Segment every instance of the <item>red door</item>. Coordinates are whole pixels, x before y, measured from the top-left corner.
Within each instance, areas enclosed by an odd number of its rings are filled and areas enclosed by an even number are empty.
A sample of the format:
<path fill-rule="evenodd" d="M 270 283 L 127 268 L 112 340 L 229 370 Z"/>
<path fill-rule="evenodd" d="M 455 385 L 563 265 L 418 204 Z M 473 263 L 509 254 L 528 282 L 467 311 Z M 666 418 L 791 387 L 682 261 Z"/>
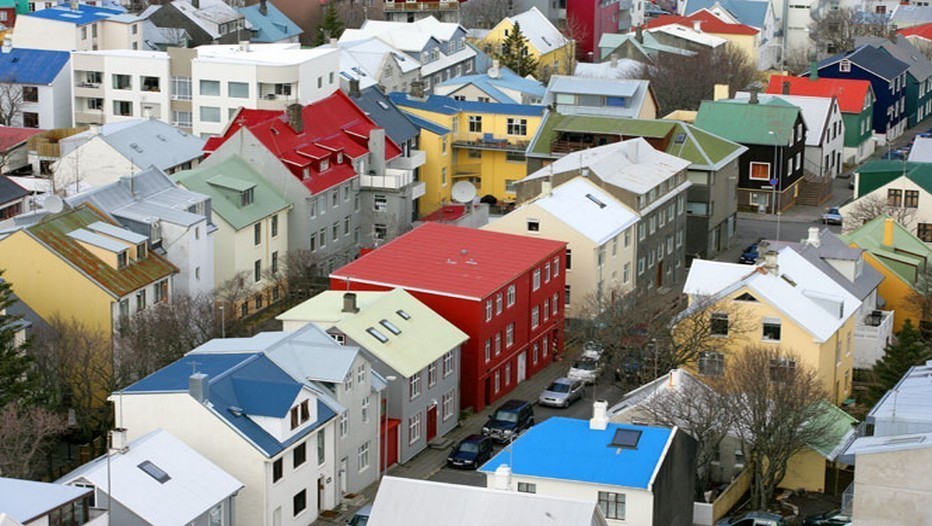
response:
<path fill-rule="evenodd" d="M 426 439 L 428 443 L 433 440 L 436 436 L 437 432 L 437 405 L 434 405 L 427 409 L 427 418 Z"/>
<path fill-rule="evenodd" d="M 381 426 L 383 452 L 382 450 L 379 455 L 381 459 L 381 471 L 397 463 L 399 454 L 398 436 L 399 420 L 395 419 L 383 419 Z"/>

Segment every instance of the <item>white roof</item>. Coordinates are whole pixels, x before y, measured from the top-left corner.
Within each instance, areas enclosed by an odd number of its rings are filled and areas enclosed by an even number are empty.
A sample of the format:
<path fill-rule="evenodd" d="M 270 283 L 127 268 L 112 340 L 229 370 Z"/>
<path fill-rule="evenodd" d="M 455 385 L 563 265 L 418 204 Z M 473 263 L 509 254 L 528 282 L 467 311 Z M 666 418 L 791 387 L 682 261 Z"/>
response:
<path fill-rule="evenodd" d="M 660 32 L 712 48 L 716 48 L 725 44 L 727 40 L 721 37 L 698 31 L 680 24 L 670 24 L 647 30 L 652 33 L 656 33 Z"/>
<path fill-rule="evenodd" d="M 932 163 L 932 138 L 922 137 L 916 137 L 915 141 L 911 149 L 908 157 L 908 161 L 915 162 Z"/>
<path fill-rule="evenodd" d="M 861 307 L 861 301 L 790 247 L 782 247 L 777 254 L 777 274 L 766 271 L 762 265 L 751 269 L 745 265 L 695 260 L 690 269 L 684 289 L 685 294 L 707 296 L 726 295 L 744 286 L 757 298 L 767 302 L 812 335 L 819 342 L 827 341 Z M 760 263 L 764 264 L 763 256 Z"/>
<path fill-rule="evenodd" d="M 18 479 L 0 477 L 0 526 L 11 524 L 20 525 L 20 523 L 39 524 L 47 524 L 48 522 L 34 519 L 46 516 L 52 511 L 67 503 L 80 498 L 88 493 L 88 489 L 49 483 Z"/>
<path fill-rule="evenodd" d="M 242 50 L 239 45 L 203 45 L 196 48 L 197 56 L 194 60 L 200 62 L 227 63 L 247 63 L 281 65 L 294 65 L 301 64 L 331 53 L 337 53 L 337 49 L 329 46 L 321 46 L 309 49 L 302 49 L 298 43 L 278 43 L 260 44 L 250 43 L 247 50 Z"/>
<path fill-rule="evenodd" d="M 865 454 L 884 453 L 905 450 L 927 448 L 932 448 L 932 433 L 920 433 L 916 434 L 889 436 L 868 436 L 857 438 L 847 450 L 845 454 L 852 454 L 856 455 Z"/>
<path fill-rule="evenodd" d="M 373 37 L 379 37 L 390 45 L 404 51 L 420 52 L 431 38 L 441 42 L 451 39 L 457 30 L 463 28 L 459 24 L 440 22 L 432 16 L 411 23 L 373 20 L 367 20 L 360 29 L 347 29 L 341 35 L 339 40 L 340 44 L 359 40 L 363 40 Z"/>
<path fill-rule="evenodd" d="M 421 70 L 422 76 L 426 77 L 438 71 L 441 71 L 451 66 L 469 59 L 477 55 L 476 50 L 469 46 L 465 46 L 464 48 L 451 54 L 440 53 L 439 58 L 421 66 Z"/>
<path fill-rule="evenodd" d="M 512 23 L 517 22 L 520 26 L 521 32 L 528 40 L 542 55 L 565 46 L 569 43 L 568 39 L 547 18 L 537 7 L 532 7 L 529 10 L 509 18 Z"/>
<path fill-rule="evenodd" d="M 552 190 L 551 195 L 542 197 L 521 207 L 540 207 L 598 245 L 602 245 L 636 223 L 639 218 L 632 210 L 585 178 L 578 177 Z"/>
<path fill-rule="evenodd" d="M 832 97 L 824 97 L 775 94 L 758 94 L 759 99 L 762 103 L 772 99 L 779 99 L 800 108 L 807 130 L 805 144 L 809 146 L 819 146 L 833 106 L 837 107 L 837 101 Z M 750 92 L 737 92 L 734 99 L 747 100 L 750 96 Z"/>
<path fill-rule="evenodd" d="M 524 180 L 530 180 L 547 177 L 557 174 L 577 171 L 582 167 L 586 167 L 603 181 L 637 194 L 642 194 L 657 186 L 662 181 L 687 168 L 691 162 L 656 150 L 642 137 L 571 153 L 559 158 L 551 164 L 527 176 Z"/>
<path fill-rule="evenodd" d="M 640 74 L 643 64 L 635 60 L 623 58 L 614 62 L 610 61 L 598 63 L 585 63 L 581 62 L 577 63 L 574 73 L 575 77 L 610 79 L 631 79 Z"/>
<path fill-rule="evenodd" d="M 105 56 L 130 58 L 139 59 L 156 59 L 169 60 L 168 53 L 163 51 L 145 50 L 117 49 L 109 50 L 77 51 L 72 53 L 76 55 L 93 57 L 94 56 Z"/>
<path fill-rule="evenodd" d="M 391 57 L 401 70 L 405 73 L 416 70 L 420 67 L 419 61 L 407 54 L 394 48 L 378 38 L 372 38 L 339 44 L 340 52 L 340 64 L 341 70 L 347 70 L 353 65 L 363 68 L 370 76 L 377 77 L 387 55 Z M 345 60 L 353 64 L 344 63 Z"/>
<path fill-rule="evenodd" d="M 433 526 L 439 524 L 446 526 L 505 526 L 526 525 L 569 526 L 600 525 L 606 524 L 594 500 L 578 500 L 511 491 L 506 491 L 387 476 L 380 483 L 367 526 Z"/>
<path fill-rule="evenodd" d="M 912 367 L 897 384 L 894 388 L 887 392 L 884 396 L 871 410 L 868 417 L 874 419 L 878 428 L 926 430 L 932 431 L 932 360 L 928 360 L 925 364 Z"/>
<path fill-rule="evenodd" d="M 244 484 L 166 431 L 158 429 L 131 442 L 126 452 L 112 455 L 109 460 L 109 469 L 107 456 L 100 457 L 76 469 L 57 482 L 67 484 L 82 480 L 92 483 L 101 491 L 106 492 L 109 486 L 113 498 L 147 523 L 154 526 L 187 524 L 220 502 L 243 488 Z M 165 473 L 170 478 L 162 483 L 138 466 L 146 462 L 150 463 Z M 108 484 L 108 469 L 113 475 L 113 484 Z"/>

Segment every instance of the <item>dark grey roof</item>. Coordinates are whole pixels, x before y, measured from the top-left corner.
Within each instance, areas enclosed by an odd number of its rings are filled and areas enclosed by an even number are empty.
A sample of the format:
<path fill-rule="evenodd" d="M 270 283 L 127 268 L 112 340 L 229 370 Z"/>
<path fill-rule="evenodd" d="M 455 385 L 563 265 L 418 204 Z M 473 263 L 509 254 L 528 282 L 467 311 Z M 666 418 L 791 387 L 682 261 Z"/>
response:
<path fill-rule="evenodd" d="M 861 67 L 868 70 L 885 79 L 891 80 L 904 72 L 908 69 L 908 65 L 905 63 L 892 57 L 880 49 L 870 46 L 861 46 L 847 56 L 841 58 L 846 58 Z"/>
<path fill-rule="evenodd" d="M 0 204 L 3 204 L 11 202 L 15 200 L 21 199 L 29 194 L 27 190 L 15 183 L 5 176 L 0 176 Z"/>
<path fill-rule="evenodd" d="M 351 96 L 352 100 L 379 126 L 385 129 L 387 134 L 396 144 L 401 145 L 418 136 L 420 130 L 395 105 L 377 86 L 372 86 L 362 90 L 359 96 Z"/>
<path fill-rule="evenodd" d="M 932 76 L 932 62 L 920 51 L 903 35 L 896 35 L 897 39 L 895 43 L 887 39 L 876 37 L 859 37 L 856 41 L 856 45 L 866 44 L 877 48 L 881 48 L 895 59 L 907 64 L 909 73 L 917 80 L 921 82 Z"/>

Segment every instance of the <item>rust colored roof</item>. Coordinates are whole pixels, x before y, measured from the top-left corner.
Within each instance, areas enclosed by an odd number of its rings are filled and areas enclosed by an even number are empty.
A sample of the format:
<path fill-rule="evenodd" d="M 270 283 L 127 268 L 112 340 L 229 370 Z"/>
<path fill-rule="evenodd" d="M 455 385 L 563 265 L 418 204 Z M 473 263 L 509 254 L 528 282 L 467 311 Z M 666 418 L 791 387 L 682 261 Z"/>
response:
<path fill-rule="evenodd" d="M 91 204 L 83 204 L 73 209 L 62 212 L 26 229 L 27 233 L 74 267 L 92 279 L 113 296 L 119 298 L 178 272 L 175 266 L 162 257 L 150 250 L 143 260 L 129 263 L 125 268 L 117 269 L 100 259 L 67 234 L 73 231 L 88 226 L 99 221 L 119 226 Z"/>
<path fill-rule="evenodd" d="M 710 12 L 706 10 L 700 10 L 688 16 L 674 15 L 662 15 L 647 22 L 647 28 L 651 29 L 673 24 L 679 24 L 688 28 L 693 28 L 695 22 L 699 22 L 701 32 L 713 34 L 755 35 L 760 31 L 753 27 L 743 24 L 736 24 L 728 23 L 716 17 Z"/>
<path fill-rule="evenodd" d="M 840 110 L 844 113 L 861 113 L 864 107 L 864 102 L 871 90 L 870 81 L 853 79 L 840 79 L 820 77 L 816 78 L 772 75 L 766 90 L 767 94 L 783 94 L 783 82 L 789 82 L 789 95 L 799 95 L 823 97 L 835 96 L 838 101 Z"/>
<path fill-rule="evenodd" d="M 4 152 L 12 148 L 25 142 L 33 136 L 43 132 L 44 130 L 33 128 L 0 127 L 0 151 Z"/>

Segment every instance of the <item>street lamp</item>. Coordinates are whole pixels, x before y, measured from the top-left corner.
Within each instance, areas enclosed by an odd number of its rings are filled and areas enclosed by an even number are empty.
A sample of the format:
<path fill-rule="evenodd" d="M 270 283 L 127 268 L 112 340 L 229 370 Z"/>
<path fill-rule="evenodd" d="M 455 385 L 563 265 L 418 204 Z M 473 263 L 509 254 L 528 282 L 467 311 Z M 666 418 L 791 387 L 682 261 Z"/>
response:
<path fill-rule="evenodd" d="M 384 429 L 381 434 L 383 458 L 382 459 L 382 464 L 383 464 L 380 476 L 380 480 L 383 478 L 388 468 L 387 452 L 388 450 L 388 415 L 390 383 L 398 379 L 393 375 L 385 376 L 386 383 L 385 410 L 383 416 Z"/>

